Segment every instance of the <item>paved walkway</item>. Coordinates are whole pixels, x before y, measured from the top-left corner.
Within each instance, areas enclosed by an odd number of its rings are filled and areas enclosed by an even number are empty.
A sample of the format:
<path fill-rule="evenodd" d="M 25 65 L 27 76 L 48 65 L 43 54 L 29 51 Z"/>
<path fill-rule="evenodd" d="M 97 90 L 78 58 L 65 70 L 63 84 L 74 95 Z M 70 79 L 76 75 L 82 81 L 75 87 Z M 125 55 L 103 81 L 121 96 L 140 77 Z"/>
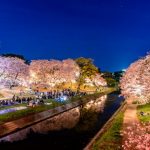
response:
<path fill-rule="evenodd" d="M 123 132 L 126 131 L 127 131 L 127 127 L 130 127 L 128 126 L 132 127 L 134 125 L 132 124 L 139 123 L 139 121 L 137 117 L 137 113 L 136 115 L 137 111 L 137 105 L 136 104 L 132 104 L 133 100 L 133 98 L 130 98 L 126 100 L 127 102 L 127 108 L 124 114 L 123 127 Z M 123 145 L 125 141 L 126 140 L 128 139 L 127 135 L 124 135 L 123 138 Z"/>

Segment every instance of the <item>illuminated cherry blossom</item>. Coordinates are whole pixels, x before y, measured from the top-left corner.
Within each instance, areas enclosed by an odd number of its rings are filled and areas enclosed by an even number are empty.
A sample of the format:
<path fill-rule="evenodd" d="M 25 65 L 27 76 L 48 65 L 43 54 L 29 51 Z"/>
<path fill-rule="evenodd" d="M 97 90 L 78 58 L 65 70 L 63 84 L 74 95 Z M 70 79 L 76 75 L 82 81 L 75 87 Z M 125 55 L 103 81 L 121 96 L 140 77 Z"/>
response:
<path fill-rule="evenodd" d="M 74 60 L 70 59 L 68 59 L 66 60 L 61 61 L 55 60 L 49 60 L 51 61 L 45 60 L 34 60 L 31 62 L 30 69 L 30 79 L 31 83 L 42 84 L 46 84 L 50 86 L 53 86 L 60 83 L 65 82 L 71 82 L 76 81 L 77 76 L 79 71 L 79 67 L 77 65 Z"/>
<path fill-rule="evenodd" d="M 150 55 L 147 55 L 147 56 L 141 59 L 140 59 L 129 66 L 129 67 L 122 78 L 120 84 L 122 90 L 122 94 L 126 97 L 131 96 L 135 96 L 139 98 L 140 98 L 139 101 L 141 103 L 146 103 L 150 101 Z"/>
<path fill-rule="evenodd" d="M 9 86 L 10 88 L 14 86 L 21 85 L 26 85 L 28 81 L 27 82 L 28 78 L 28 66 L 29 65 L 25 64 L 24 60 L 20 59 L 16 57 L 0 57 L 0 81 L 1 85 L 5 86 Z"/>

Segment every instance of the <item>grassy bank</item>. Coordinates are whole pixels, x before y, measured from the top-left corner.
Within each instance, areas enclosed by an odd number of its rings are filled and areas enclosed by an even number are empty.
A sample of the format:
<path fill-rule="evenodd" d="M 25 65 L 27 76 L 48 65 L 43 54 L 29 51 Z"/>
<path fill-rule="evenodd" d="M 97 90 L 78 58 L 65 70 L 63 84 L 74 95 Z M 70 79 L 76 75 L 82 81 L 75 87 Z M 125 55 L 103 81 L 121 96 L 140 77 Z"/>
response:
<path fill-rule="evenodd" d="M 27 109 L 15 111 L 16 112 L 12 112 L 0 115 L 0 124 L 2 124 L 6 122 L 18 119 L 22 117 L 27 116 L 29 115 L 38 113 L 44 111 L 55 108 L 56 107 L 60 106 L 65 104 L 66 103 L 61 103 L 53 100 L 51 99 L 45 101 L 48 103 L 51 103 L 51 105 L 41 105 L 34 107 L 28 107 Z M 20 105 L 6 106 L 1 109 L 5 109 L 4 108 L 6 109 L 16 107 L 22 106 L 26 106 L 26 104 L 18 104 Z"/>
<path fill-rule="evenodd" d="M 137 115 L 140 121 L 146 123 L 144 122 L 149 122 L 150 120 L 150 103 L 143 105 L 139 105 L 137 108 Z M 141 111 L 143 114 L 144 115 L 141 115 Z"/>
<path fill-rule="evenodd" d="M 113 119 L 110 129 L 109 127 L 106 132 L 96 140 L 92 147 L 92 150 L 120 150 L 121 148 L 121 144 L 122 138 L 120 134 L 120 130 L 122 129 L 124 112 L 120 112 L 114 117 L 114 121 Z"/>
<path fill-rule="evenodd" d="M 38 113 L 44 111 L 55 108 L 56 107 L 64 105 L 68 103 L 71 103 L 77 101 L 83 101 L 81 102 L 85 103 L 90 100 L 95 100 L 101 96 L 102 95 L 104 95 L 112 92 L 116 89 L 110 88 L 107 91 L 100 93 L 89 94 L 84 96 L 76 96 L 65 102 L 58 102 L 54 100 L 50 99 L 45 101 L 47 103 L 51 103 L 51 105 L 42 105 L 34 107 L 28 107 L 27 109 L 15 111 L 16 112 L 12 112 L 5 114 L 0 115 L 0 124 L 2 124 L 6 122 L 18 119 L 29 115 Z M 23 105 L 25 106 L 25 104 L 20 104 L 16 106 L 6 106 L 0 109 L 7 109 L 13 107 L 15 107 Z"/>
<path fill-rule="evenodd" d="M 101 96 L 106 95 L 115 91 L 117 90 L 114 88 L 107 88 L 106 90 L 102 92 L 98 92 L 96 93 L 90 94 L 83 96 L 82 97 L 78 96 L 73 97 L 70 101 L 73 102 L 78 101 L 82 101 L 84 103 L 85 101 L 85 103 L 90 100 L 95 100 Z"/>

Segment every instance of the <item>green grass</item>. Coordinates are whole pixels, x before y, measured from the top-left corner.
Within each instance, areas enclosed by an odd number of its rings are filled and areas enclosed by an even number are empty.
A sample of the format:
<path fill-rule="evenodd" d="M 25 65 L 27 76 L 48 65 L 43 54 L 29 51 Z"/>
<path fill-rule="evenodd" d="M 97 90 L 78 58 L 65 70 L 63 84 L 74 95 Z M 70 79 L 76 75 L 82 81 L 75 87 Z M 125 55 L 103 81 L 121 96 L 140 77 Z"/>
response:
<path fill-rule="evenodd" d="M 38 113 L 44 111 L 55 108 L 56 107 L 64 105 L 68 103 L 70 103 L 74 101 L 70 100 L 63 102 L 58 102 L 52 99 L 48 99 L 43 101 L 46 103 L 51 103 L 51 105 L 43 105 L 37 106 L 33 108 L 34 107 L 28 107 L 27 109 L 15 111 L 16 112 L 12 112 L 5 114 L 0 115 L 0 124 L 2 124 L 6 122 L 18 119 L 29 115 Z M 0 108 L 0 110 L 5 109 L 22 106 L 27 106 L 27 104 L 16 104 L 18 105 L 8 106 L 4 106 Z M 78 95 L 75 99 L 76 101 L 79 100 L 78 97 Z"/>
<path fill-rule="evenodd" d="M 137 114 L 140 121 L 145 123 L 150 121 L 150 103 L 143 105 L 139 105 L 137 108 Z M 139 112 L 144 112 L 144 115 L 143 116 L 139 114 L 141 113 Z"/>
<path fill-rule="evenodd" d="M 43 107 L 39 106 L 35 108 L 28 108 L 23 110 L 19 110 L 15 112 L 11 112 L 6 114 L 0 115 L 0 124 L 10 121 L 18 119 L 24 116 L 26 116 L 30 114 L 35 114 L 33 113 L 39 112 L 43 110 Z"/>
<path fill-rule="evenodd" d="M 98 137 L 100 138 L 96 140 L 92 148 L 92 150 L 120 150 L 121 148 L 121 144 L 122 138 L 120 134 L 120 130 L 122 129 L 123 119 L 123 112 L 119 112 L 115 118 L 114 119 L 110 128 L 108 128 L 108 130 L 100 137 Z"/>
<path fill-rule="evenodd" d="M 44 111 L 55 108 L 56 107 L 64 105 L 67 103 L 70 103 L 68 102 L 58 102 L 52 99 L 47 99 L 49 100 L 44 100 L 46 104 L 47 103 L 51 103 L 51 105 L 43 105 L 37 106 L 33 108 L 34 107 L 28 107 L 27 109 L 15 111 L 16 112 L 12 112 L 5 114 L 0 115 L 0 124 L 2 124 L 6 122 L 18 119 L 22 117 L 28 116 L 29 115 L 38 113 Z M 27 104 L 19 104 L 15 105 L 9 106 L 4 106 L 0 108 L 0 110 L 5 109 L 16 107 L 23 106 L 27 106 Z"/>
<path fill-rule="evenodd" d="M 48 102 L 53 104 L 49 105 L 43 105 L 37 106 L 33 108 L 34 107 L 28 107 L 27 109 L 15 111 L 16 112 L 12 112 L 5 114 L 0 115 L 0 124 L 2 124 L 6 122 L 18 119 L 22 117 L 27 116 L 33 114 L 40 113 L 38 112 L 46 111 L 46 110 L 54 108 L 65 104 L 63 103 L 57 102 L 51 99 L 45 101 L 48 103 Z M 14 108 L 12 107 L 22 106 L 26 106 L 26 104 L 18 104 L 20 105 L 9 106 L 5 106 L 1 109 Z"/>

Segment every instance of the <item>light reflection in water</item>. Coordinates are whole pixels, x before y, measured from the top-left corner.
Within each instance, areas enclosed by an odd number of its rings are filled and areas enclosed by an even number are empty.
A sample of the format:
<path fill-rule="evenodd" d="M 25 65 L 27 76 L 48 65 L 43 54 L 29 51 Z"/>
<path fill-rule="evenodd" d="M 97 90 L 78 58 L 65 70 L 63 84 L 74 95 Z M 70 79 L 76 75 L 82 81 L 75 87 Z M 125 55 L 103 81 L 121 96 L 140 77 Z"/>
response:
<path fill-rule="evenodd" d="M 86 104 L 84 108 L 88 109 L 92 109 L 96 112 L 100 112 L 101 111 L 102 112 L 104 108 L 107 97 L 107 95 L 103 95 L 105 96 L 102 96 L 96 100 L 97 101 L 92 100 Z"/>

